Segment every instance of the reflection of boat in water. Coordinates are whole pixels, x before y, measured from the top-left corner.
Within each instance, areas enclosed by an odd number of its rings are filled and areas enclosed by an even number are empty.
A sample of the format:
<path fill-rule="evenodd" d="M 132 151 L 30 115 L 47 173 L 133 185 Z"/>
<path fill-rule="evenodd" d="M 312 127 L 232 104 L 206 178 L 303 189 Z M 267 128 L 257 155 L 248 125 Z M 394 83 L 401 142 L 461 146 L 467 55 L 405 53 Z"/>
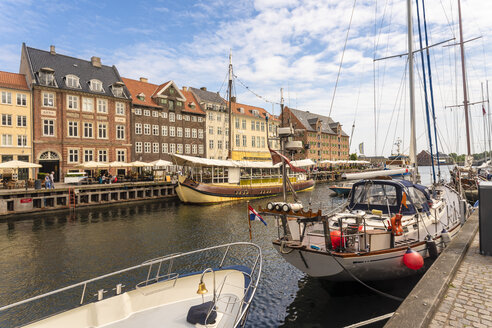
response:
<path fill-rule="evenodd" d="M 150 260 L 138 265 L 85 281 L 0 308 L 0 312 L 28 303 L 44 301 L 49 302 L 64 296 L 66 292 L 73 296 L 78 292 L 77 298 L 72 297 L 73 309 L 53 315 L 28 325 L 27 327 L 110 327 L 114 328 L 135 327 L 193 327 L 207 324 L 207 327 L 239 327 L 244 325 L 250 305 L 255 294 L 262 268 L 261 248 L 251 243 L 232 243 L 184 253 L 180 253 Z M 122 292 L 123 288 L 131 283 L 129 275 L 146 278 L 130 291 Z M 113 282 L 117 279 L 127 279 L 115 285 L 103 287 L 102 283 Z M 237 252 L 241 252 L 241 261 L 237 260 Z M 112 296 L 105 298 L 105 292 Z"/>
<path fill-rule="evenodd" d="M 187 175 L 180 175 L 176 191 L 181 201 L 187 203 L 210 204 L 231 201 L 235 201 L 266 197 L 281 194 L 283 190 L 281 173 L 279 165 L 274 165 L 270 162 L 235 161 L 229 160 L 214 160 L 174 154 L 173 156 L 177 164 L 183 166 Z M 303 173 L 292 173 L 287 176 L 295 191 L 303 191 L 312 189 L 315 183 Z M 311 160 L 292 162 L 295 166 L 307 166 L 313 164 Z"/>

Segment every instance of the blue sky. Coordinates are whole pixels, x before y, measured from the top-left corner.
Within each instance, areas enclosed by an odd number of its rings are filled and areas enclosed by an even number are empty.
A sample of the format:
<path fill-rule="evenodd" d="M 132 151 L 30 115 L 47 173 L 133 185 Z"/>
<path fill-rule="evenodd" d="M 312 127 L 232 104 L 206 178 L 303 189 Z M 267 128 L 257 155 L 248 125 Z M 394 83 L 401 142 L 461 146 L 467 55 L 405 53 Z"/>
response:
<path fill-rule="evenodd" d="M 241 82 L 264 98 L 258 98 L 236 81 L 236 92 L 239 102 L 259 106 L 278 114 L 280 106 L 262 100 L 279 101 L 281 87 L 287 105 L 320 114 L 328 115 L 347 29 L 354 1 L 327 0 L 169 1 L 121 1 L 0 0 L 0 70 L 18 72 L 22 41 L 32 47 L 48 50 L 50 45 L 55 45 L 57 52 L 81 58 L 99 56 L 104 64 L 115 65 L 122 76 L 131 78 L 148 77 L 150 82 L 157 83 L 173 80 L 180 86 L 206 87 L 223 94 L 229 53 L 232 49 L 234 70 Z M 331 117 L 343 124 L 345 131 L 350 134 L 353 120 L 357 116 L 351 152 L 361 142 L 365 143 L 366 154 L 388 154 L 395 148 L 391 145 L 398 137 L 404 140 L 404 148 L 408 148 L 408 87 L 403 78 L 406 57 L 378 62 L 374 67 L 372 59 L 406 52 L 405 0 L 376 1 L 357 0 Z M 459 61 L 455 61 L 456 49 L 437 46 L 431 51 L 437 114 L 443 152 L 464 152 L 464 133 L 456 133 L 464 129 L 462 111 L 443 108 L 462 101 Z M 467 58 L 469 89 L 472 101 L 480 100 L 480 83 L 485 81 L 492 68 L 487 60 L 491 51 L 490 40 L 492 1 L 462 0 L 462 5 L 466 39 L 482 35 L 482 39 L 467 44 Z M 457 36 L 457 15 L 456 0 L 426 1 L 431 44 Z M 483 151 L 483 132 L 480 107 L 474 106 L 472 110 L 475 151 Z M 418 151 L 427 147 L 423 111 L 422 93 L 417 91 Z M 377 147 L 375 147 L 374 102 L 377 109 Z M 416 66 L 420 71 L 420 56 L 416 57 Z M 422 81 L 417 75 L 416 83 L 419 88 Z M 379 40 L 375 57 L 375 40 Z M 375 37 L 375 16 L 378 24 Z M 374 80 L 373 66 L 377 74 Z"/>

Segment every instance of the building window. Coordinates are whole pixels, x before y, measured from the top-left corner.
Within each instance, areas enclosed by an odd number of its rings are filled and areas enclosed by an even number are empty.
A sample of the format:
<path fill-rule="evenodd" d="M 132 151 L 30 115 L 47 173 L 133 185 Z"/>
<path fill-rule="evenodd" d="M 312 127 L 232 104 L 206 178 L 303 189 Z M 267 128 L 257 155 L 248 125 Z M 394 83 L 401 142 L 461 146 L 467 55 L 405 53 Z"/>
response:
<path fill-rule="evenodd" d="M 126 162 L 126 150 L 122 149 L 116 150 L 117 157 L 117 161 L 124 162 Z"/>
<path fill-rule="evenodd" d="M 1 103 L 4 104 L 12 104 L 12 96 L 11 92 L 2 91 L 1 94 Z"/>
<path fill-rule="evenodd" d="M 162 112 L 161 114 L 162 118 L 168 119 L 167 118 L 167 113 L 166 112 Z"/>
<path fill-rule="evenodd" d="M 159 125 L 153 125 L 152 128 L 153 135 L 159 136 Z"/>
<path fill-rule="evenodd" d="M 217 133 L 218 135 L 222 135 L 222 131 L 221 127 L 217 127 Z"/>
<path fill-rule="evenodd" d="M 93 138 L 93 123 L 85 122 L 84 123 L 84 138 Z"/>
<path fill-rule="evenodd" d="M 197 138 L 197 129 L 192 129 L 192 138 Z"/>
<path fill-rule="evenodd" d="M 3 134 L 2 137 L 2 146 L 12 146 L 12 135 L 7 134 Z"/>
<path fill-rule="evenodd" d="M 159 153 L 159 143 L 153 143 L 153 153 Z"/>
<path fill-rule="evenodd" d="M 240 145 L 240 136 L 236 134 L 235 139 L 236 148 L 237 147 L 241 146 Z"/>
<path fill-rule="evenodd" d="M 175 137 L 175 128 L 176 127 L 172 126 L 170 127 L 169 128 L 169 136 L 171 137 Z"/>
<path fill-rule="evenodd" d="M 144 135 L 150 135 L 151 133 L 150 124 L 144 124 Z"/>
<path fill-rule="evenodd" d="M 219 140 L 217 143 L 217 147 L 218 149 L 222 149 L 222 140 Z"/>
<path fill-rule="evenodd" d="M 54 120 L 52 119 L 43 119 L 43 135 L 46 136 L 53 136 L 55 135 L 54 124 Z"/>
<path fill-rule="evenodd" d="M 213 149 L 214 147 L 214 140 L 209 140 L 209 149 Z"/>
<path fill-rule="evenodd" d="M 242 139 L 242 145 L 243 147 L 247 147 L 247 136 L 243 135 L 242 137 L 243 141 Z"/>
<path fill-rule="evenodd" d="M 185 128 L 185 138 L 190 138 L 191 136 L 190 128 Z"/>
<path fill-rule="evenodd" d="M 251 130 L 254 131 L 255 129 L 255 122 L 253 121 L 251 121 Z"/>
<path fill-rule="evenodd" d="M 71 163 L 78 163 L 79 161 L 79 150 L 77 149 L 69 149 L 68 152 L 68 162 Z"/>
<path fill-rule="evenodd" d="M 185 152 L 186 154 L 190 154 L 191 152 L 191 145 L 189 144 L 185 144 Z"/>
<path fill-rule="evenodd" d="M 160 98 L 159 101 L 160 104 L 167 104 L 167 99 L 163 98 Z"/>
<path fill-rule="evenodd" d="M 125 115 L 125 104 L 121 102 L 116 102 L 116 115 Z"/>
<path fill-rule="evenodd" d="M 152 111 L 152 116 L 154 117 L 158 117 L 159 115 L 160 114 L 156 111 Z"/>
<path fill-rule="evenodd" d="M 135 123 L 135 134 L 140 134 L 138 135 L 142 134 L 142 124 L 140 123 Z"/>
<path fill-rule="evenodd" d="M 173 113 L 169 113 L 169 121 L 171 122 L 175 122 L 175 114 Z"/>
<path fill-rule="evenodd" d="M 197 146 L 198 145 L 194 144 L 192 146 L 192 154 L 197 154 Z"/>
<path fill-rule="evenodd" d="M 258 136 L 256 136 L 256 147 L 258 147 L 259 149 L 260 145 L 260 137 Z"/>
<path fill-rule="evenodd" d="M 18 115 L 17 118 L 17 127 L 27 127 L 27 116 Z"/>
<path fill-rule="evenodd" d="M 198 147 L 198 153 L 201 155 L 205 154 L 204 153 L 204 149 L 203 145 L 200 144 Z"/>
<path fill-rule="evenodd" d="M 12 115 L 10 114 L 2 114 L 2 126 L 12 126 Z"/>
<path fill-rule="evenodd" d="M 27 104 L 27 96 L 24 94 L 17 93 L 17 105 L 20 106 L 26 106 Z"/>
<path fill-rule="evenodd" d="M 177 154 L 183 154 L 183 144 L 177 144 Z"/>
<path fill-rule="evenodd" d="M 146 153 L 150 153 L 151 151 L 151 143 L 149 142 L 145 142 L 144 145 L 144 152 Z"/>
<path fill-rule="evenodd" d="M 143 113 L 144 116 L 150 116 L 150 110 L 144 110 Z"/>
<path fill-rule="evenodd" d="M 107 150 L 98 150 L 98 161 L 101 162 L 106 162 L 108 161 L 107 154 Z"/>
<path fill-rule="evenodd" d="M 196 116 L 192 116 L 192 118 L 191 116 L 192 122 L 197 122 L 197 117 Z"/>
<path fill-rule="evenodd" d="M 142 109 L 140 108 L 135 108 L 134 112 L 136 116 L 137 115 L 142 115 Z"/>
<path fill-rule="evenodd" d="M 213 113 L 210 112 L 208 115 L 208 119 L 209 121 L 213 121 L 214 120 L 214 116 Z"/>
<path fill-rule="evenodd" d="M 198 121 L 199 123 L 203 122 L 203 117 L 198 117 Z"/>
<path fill-rule="evenodd" d="M 170 153 L 174 154 L 176 151 L 176 145 L 173 143 L 171 143 L 170 145 L 169 143 Z"/>
<path fill-rule="evenodd" d="M 43 85 L 56 86 L 56 83 L 54 79 L 54 73 L 52 72 L 41 71 L 39 74 L 40 83 Z"/>
<path fill-rule="evenodd" d="M 240 121 L 239 118 L 235 118 L 235 128 L 238 129 L 239 129 L 240 125 Z"/>
<path fill-rule="evenodd" d="M 135 142 L 135 152 L 138 153 L 142 153 L 142 142 Z"/>
<path fill-rule="evenodd" d="M 112 89 L 113 95 L 117 97 L 123 97 L 123 88 L 119 86 L 114 86 L 113 84 Z"/>
<path fill-rule="evenodd" d="M 221 120 L 221 114 L 219 113 L 217 113 L 216 117 L 218 122 L 222 121 Z"/>
<path fill-rule="evenodd" d="M 82 100 L 82 110 L 88 112 L 93 112 L 94 110 L 94 100 L 93 98 L 89 98 L 83 97 Z"/>
<path fill-rule="evenodd" d="M 182 120 L 182 115 L 180 114 L 176 114 L 176 119 L 178 120 Z"/>
<path fill-rule="evenodd" d="M 43 106 L 46 107 L 54 107 L 54 103 L 55 95 L 52 93 L 43 93 Z"/>
<path fill-rule="evenodd" d="M 71 137 L 78 137 L 78 122 L 74 121 L 68 121 L 68 136 Z"/>
<path fill-rule="evenodd" d="M 188 115 L 184 115 L 183 117 L 185 121 L 190 121 L 190 116 Z"/>
<path fill-rule="evenodd" d="M 166 143 L 162 143 L 162 153 L 167 154 L 168 152 L 168 144 Z"/>
<path fill-rule="evenodd" d="M 85 149 L 84 152 L 84 162 L 94 161 L 92 160 L 94 160 L 93 151 L 92 149 Z"/>
<path fill-rule="evenodd" d="M 255 139 L 256 141 L 255 136 L 252 136 L 251 141 L 251 147 L 254 147 L 252 148 L 256 147 Z"/>
<path fill-rule="evenodd" d="M 258 121 L 256 121 L 256 131 L 259 131 L 260 129 L 260 122 Z"/>
<path fill-rule="evenodd" d="M 180 101 L 177 101 L 176 103 L 177 107 L 180 107 L 184 104 Z"/>
<path fill-rule="evenodd" d="M 198 129 L 198 137 L 199 139 L 203 139 L 203 129 Z"/>
<path fill-rule="evenodd" d="M 229 141 L 226 140 L 225 143 L 225 149 L 228 150 L 229 148 Z"/>
<path fill-rule="evenodd" d="M 261 137 L 261 147 L 264 148 L 265 148 L 265 137 Z"/>
<path fill-rule="evenodd" d="M 181 127 L 177 127 L 177 137 L 182 137 L 183 135 L 183 131 Z"/>
<path fill-rule="evenodd" d="M 247 125 L 246 127 L 246 121 L 244 118 L 242 121 L 242 129 L 245 130 L 246 130 Z"/>
<path fill-rule="evenodd" d="M 77 76 L 73 75 L 67 75 L 65 78 L 65 82 L 67 87 L 74 88 L 80 88 L 79 79 Z"/>
<path fill-rule="evenodd" d="M 67 108 L 70 109 L 74 110 L 78 110 L 79 108 L 78 103 L 79 105 L 79 97 L 77 96 L 71 95 L 67 95 Z"/>
<path fill-rule="evenodd" d="M 18 147 L 26 147 L 27 145 L 27 136 L 25 135 L 18 135 Z"/>
<path fill-rule="evenodd" d="M 99 92 L 103 92 L 102 83 L 102 82 L 96 79 L 92 79 L 91 81 L 90 79 L 90 88 L 92 91 Z"/>
<path fill-rule="evenodd" d="M 261 122 L 261 131 L 264 132 L 265 130 L 265 122 Z"/>
<path fill-rule="evenodd" d="M 209 127 L 209 132 L 208 133 L 209 135 L 213 135 L 214 133 L 214 127 L 212 126 Z"/>
<path fill-rule="evenodd" d="M 161 130 L 162 136 L 166 136 L 168 135 L 168 131 L 167 126 L 161 126 Z"/>
<path fill-rule="evenodd" d="M 98 123 L 98 138 L 101 139 L 107 139 L 107 124 L 105 123 Z"/>
<path fill-rule="evenodd" d="M 106 99 L 98 99 L 97 102 L 97 112 L 100 113 L 107 113 L 108 111 L 108 103 Z"/>
<path fill-rule="evenodd" d="M 174 101 L 170 100 L 168 102 L 168 106 L 169 110 L 174 110 Z"/>
<path fill-rule="evenodd" d="M 123 125 L 117 125 L 116 128 L 116 139 L 119 140 L 124 140 L 125 138 L 125 126 Z"/>

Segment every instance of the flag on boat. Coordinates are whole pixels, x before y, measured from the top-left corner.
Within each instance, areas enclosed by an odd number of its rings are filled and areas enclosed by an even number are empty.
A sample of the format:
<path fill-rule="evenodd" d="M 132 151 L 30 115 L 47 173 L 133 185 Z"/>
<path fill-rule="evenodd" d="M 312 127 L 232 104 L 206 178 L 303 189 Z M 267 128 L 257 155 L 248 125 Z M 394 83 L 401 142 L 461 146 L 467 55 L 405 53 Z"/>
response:
<path fill-rule="evenodd" d="M 364 144 L 363 142 L 359 144 L 359 153 L 363 155 L 364 153 Z"/>
<path fill-rule="evenodd" d="M 282 162 L 282 159 L 287 163 L 293 172 L 305 172 L 307 171 L 303 169 L 295 166 L 291 164 L 288 158 L 282 154 L 274 150 L 269 147 L 269 151 L 270 151 L 273 164 L 274 165 Z"/>
<path fill-rule="evenodd" d="M 267 224 L 261 216 L 249 205 L 248 204 L 249 215 L 250 221 L 260 221 L 266 226 Z"/>

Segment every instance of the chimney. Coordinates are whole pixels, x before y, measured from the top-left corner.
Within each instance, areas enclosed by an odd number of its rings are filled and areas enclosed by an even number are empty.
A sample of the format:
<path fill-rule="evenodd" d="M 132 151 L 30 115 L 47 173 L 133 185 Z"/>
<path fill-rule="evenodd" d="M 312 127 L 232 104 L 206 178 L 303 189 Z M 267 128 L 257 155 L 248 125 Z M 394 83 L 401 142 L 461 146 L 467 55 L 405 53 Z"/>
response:
<path fill-rule="evenodd" d="M 234 103 L 236 103 L 236 97 L 234 96 L 231 97 L 231 102 Z"/>
<path fill-rule="evenodd" d="M 148 78 L 142 77 L 140 77 L 140 82 L 148 83 Z"/>
<path fill-rule="evenodd" d="M 186 92 L 187 91 L 187 87 L 185 85 L 184 87 L 183 85 L 182 90 Z"/>
<path fill-rule="evenodd" d="M 101 67 L 102 65 L 101 66 L 101 61 L 100 57 L 92 56 L 91 59 L 91 64 L 95 67 Z"/>
<path fill-rule="evenodd" d="M 54 45 L 50 45 L 50 54 L 55 55 L 56 54 L 55 47 Z"/>
<path fill-rule="evenodd" d="M 205 87 L 201 87 L 200 90 L 207 91 L 207 88 Z"/>

